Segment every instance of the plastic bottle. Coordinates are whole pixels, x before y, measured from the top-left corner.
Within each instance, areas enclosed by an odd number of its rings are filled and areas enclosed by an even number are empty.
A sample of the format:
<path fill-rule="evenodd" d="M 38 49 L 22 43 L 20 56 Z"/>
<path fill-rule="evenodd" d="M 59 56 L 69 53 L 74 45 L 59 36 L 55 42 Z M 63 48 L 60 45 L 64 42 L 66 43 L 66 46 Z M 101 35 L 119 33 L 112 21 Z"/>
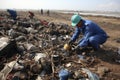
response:
<path fill-rule="evenodd" d="M 60 80 L 68 80 L 69 73 L 68 70 L 64 69 L 61 69 L 59 73 L 59 76 Z"/>

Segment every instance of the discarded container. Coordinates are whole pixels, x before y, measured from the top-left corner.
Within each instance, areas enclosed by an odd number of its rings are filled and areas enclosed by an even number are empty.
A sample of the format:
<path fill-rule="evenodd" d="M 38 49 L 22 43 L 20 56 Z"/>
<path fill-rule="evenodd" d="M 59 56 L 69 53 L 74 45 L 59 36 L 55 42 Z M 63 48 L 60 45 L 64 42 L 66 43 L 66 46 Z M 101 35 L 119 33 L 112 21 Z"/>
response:
<path fill-rule="evenodd" d="M 61 71 L 60 69 L 59 76 L 60 80 L 68 80 L 69 74 L 68 70 L 64 69 L 62 69 Z"/>
<path fill-rule="evenodd" d="M 71 48 L 69 44 L 65 44 L 64 46 L 64 50 L 70 50 Z"/>

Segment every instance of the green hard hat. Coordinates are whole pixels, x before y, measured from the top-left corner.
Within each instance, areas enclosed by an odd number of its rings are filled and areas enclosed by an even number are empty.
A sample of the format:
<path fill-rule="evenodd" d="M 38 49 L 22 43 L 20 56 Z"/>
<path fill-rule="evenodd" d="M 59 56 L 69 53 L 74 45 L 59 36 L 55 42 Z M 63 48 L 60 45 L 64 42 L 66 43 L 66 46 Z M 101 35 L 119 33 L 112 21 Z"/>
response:
<path fill-rule="evenodd" d="M 82 17 L 77 14 L 76 14 L 71 17 L 71 21 L 72 23 L 71 24 L 73 27 L 77 25 L 82 18 L 80 18 Z"/>

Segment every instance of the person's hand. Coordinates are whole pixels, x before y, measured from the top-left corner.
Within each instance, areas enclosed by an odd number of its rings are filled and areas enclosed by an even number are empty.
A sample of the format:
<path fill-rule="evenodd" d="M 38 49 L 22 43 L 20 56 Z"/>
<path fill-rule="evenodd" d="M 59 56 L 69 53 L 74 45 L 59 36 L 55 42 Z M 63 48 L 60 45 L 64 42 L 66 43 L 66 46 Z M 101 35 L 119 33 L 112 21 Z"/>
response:
<path fill-rule="evenodd" d="M 75 46 L 74 50 L 77 54 L 81 54 L 82 52 L 81 53 L 82 46 L 81 48 L 78 44 L 77 46 Z"/>
<path fill-rule="evenodd" d="M 73 41 L 71 39 L 68 43 L 69 45 L 73 44 Z"/>
<path fill-rule="evenodd" d="M 78 45 L 76 46 L 75 46 L 74 50 L 80 50 L 80 46 Z"/>

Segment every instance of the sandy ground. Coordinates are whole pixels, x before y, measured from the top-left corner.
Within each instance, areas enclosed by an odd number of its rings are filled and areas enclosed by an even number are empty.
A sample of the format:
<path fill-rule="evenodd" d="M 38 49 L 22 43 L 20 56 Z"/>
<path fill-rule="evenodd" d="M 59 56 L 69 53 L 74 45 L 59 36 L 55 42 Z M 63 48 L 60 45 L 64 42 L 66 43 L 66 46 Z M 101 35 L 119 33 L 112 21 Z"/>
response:
<path fill-rule="evenodd" d="M 98 61 L 88 68 L 91 68 L 89 69 L 96 68 L 102 66 L 107 67 L 110 71 L 110 73 L 105 76 L 106 78 L 100 80 L 120 80 L 120 63 L 116 63 L 115 60 L 118 56 L 114 54 L 117 54 L 117 50 L 119 46 L 120 47 L 120 19 L 118 18 L 110 17 L 94 16 L 86 16 L 80 15 L 85 19 L 93 20 L 95 22 L 105 30 L 110 37 L 104 45 L 103 48 L 104 50 L 100 52 L 97 52 L 97 53 L 96 57 Z M 71 24 L 70 19 L 72 15 L 73 14 L 66 14 L 58 13 L 60 14 L 53 12 L 49 14 L 51 15 L 47 16 L 47 14 L 45 14 L 41 15 L 40 12 L 35 12 L 35 18 L 43 20 L 46 20 L 50 22 L 59 23 L 63 23 L 68 24 L 71 28 Z M 25 12 L 20 12 L 19 15 L 23 17 L 28 17 L 27 14 L 27 12 L 23 13 Z M 119 59 L 120 61 L 120 57 L 119 55 Z M 117 41 L 118 39 L 119 41 Z"/>

